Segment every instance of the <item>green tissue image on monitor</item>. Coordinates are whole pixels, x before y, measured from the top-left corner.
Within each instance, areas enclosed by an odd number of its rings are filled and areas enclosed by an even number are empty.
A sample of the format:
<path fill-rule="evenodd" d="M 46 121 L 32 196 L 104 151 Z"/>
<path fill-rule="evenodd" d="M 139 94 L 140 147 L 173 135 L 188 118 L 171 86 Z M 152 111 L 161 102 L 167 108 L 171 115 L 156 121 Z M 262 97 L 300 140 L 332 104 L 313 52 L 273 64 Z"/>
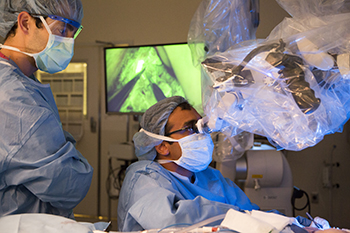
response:
<path fill-rule="evenodd" d="M 165 98 L 177 95 L 186 98 L 196 109 L 201 108 L 201 67 L 193 65 L 190 50 L 186 43 L 179 44 L 153 45 L 105 48 L 105 69 L 106 113 L 143 113 L 151 106 L 157 102 Z"/>

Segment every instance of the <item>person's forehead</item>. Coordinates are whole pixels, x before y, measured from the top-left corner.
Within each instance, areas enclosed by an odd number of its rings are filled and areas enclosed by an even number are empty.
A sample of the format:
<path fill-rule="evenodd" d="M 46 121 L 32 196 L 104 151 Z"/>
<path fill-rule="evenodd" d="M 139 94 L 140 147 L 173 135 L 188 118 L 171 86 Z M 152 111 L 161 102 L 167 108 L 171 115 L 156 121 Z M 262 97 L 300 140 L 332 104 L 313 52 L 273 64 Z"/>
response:
<path fill-rule="evenodd" d="M 194 108 L 191 108 L 191 110 L 183 109 L 180 108 L 182 107 L 176 107 L 172 113 L 170 115 L 168 119 L 168 125 L 171 126 L 170 130 L 179 129 L 183 127 L 188 122 L 193 120 L 197 120 L 201 118 L 201 117 Z"/>

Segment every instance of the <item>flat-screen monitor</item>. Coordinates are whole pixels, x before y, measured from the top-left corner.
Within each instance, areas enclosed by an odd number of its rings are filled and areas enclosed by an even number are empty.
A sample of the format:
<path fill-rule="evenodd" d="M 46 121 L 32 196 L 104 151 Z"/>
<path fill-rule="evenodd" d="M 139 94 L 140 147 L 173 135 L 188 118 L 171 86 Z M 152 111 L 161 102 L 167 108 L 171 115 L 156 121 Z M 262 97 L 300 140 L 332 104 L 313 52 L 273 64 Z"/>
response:
<path fill-rule="evenodd" d="M 167 97 L 176 96 L 176 95 L 185 97 L 196 109 L 201 108 L 201 70 L 200 65 L 194 67 L 192 60 L 191 53 L 187 43 L 178 43 L 174 44 L 164 44 L 105 48 L 104 53 L 105 61 L 106 113 L 118 113 L 141 114 L 145 112 L 148 108 L 157 102 Z"/>

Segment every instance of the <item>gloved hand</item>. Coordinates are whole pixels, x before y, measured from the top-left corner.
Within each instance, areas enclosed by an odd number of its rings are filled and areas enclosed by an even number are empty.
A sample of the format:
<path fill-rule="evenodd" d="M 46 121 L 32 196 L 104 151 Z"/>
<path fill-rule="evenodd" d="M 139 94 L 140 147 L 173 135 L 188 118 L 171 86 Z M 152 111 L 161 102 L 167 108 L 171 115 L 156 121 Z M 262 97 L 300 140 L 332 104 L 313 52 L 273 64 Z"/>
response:
<path fill-rule="evenodd" d="M 315 221 L 311 223 L 310 227 L 313 227 L 318 228 L 315 223 L 313 223 L 315 222 L 320 225 L 322 226 L 323 230 L 331 228 L 328 221 L 322 218 L 317 216 L 317 217 L 314 218 L 314 220 Z"/>

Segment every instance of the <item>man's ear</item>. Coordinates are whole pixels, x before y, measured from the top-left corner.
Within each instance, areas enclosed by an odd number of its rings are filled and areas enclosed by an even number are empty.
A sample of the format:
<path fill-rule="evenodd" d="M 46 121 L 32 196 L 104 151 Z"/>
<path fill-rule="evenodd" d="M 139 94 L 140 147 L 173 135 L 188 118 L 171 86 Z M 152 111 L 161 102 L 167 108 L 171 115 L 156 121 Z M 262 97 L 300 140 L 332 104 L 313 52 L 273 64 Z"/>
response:
<path fill-rule="evenodd" d="M 155 148 L 159 155 L 165 156 L 169 155 L 169 147 L 168 149 L 169 144 L 168 143 L 163 141 L 162 143 L 156 146 L 155 147 Z"/>
<path fill-rule="evenodd" d="M 23 33 L 27 34 L 29 29 L 30 29 L 30 21 L 32 18 L 30 14 L 24 11 L 20 13 L 19 14 L 17 18 L 18 27 L 16 28 L 18 29 L 22 31 L 23 31 Z"/>

